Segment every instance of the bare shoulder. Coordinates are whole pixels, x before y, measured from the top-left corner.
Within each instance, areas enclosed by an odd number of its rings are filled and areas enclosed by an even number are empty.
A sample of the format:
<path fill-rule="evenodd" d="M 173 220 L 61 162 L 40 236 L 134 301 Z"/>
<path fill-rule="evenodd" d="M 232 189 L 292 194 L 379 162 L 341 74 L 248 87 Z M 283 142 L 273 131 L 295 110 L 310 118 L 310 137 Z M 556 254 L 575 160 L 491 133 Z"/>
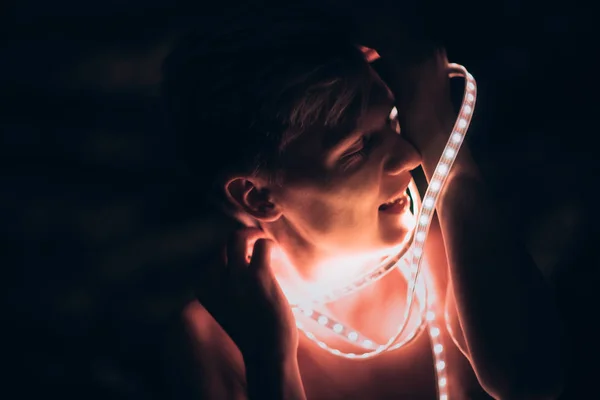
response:
<path fill-rule="evenodd" d="M 184 399 L 191 398 L 245 399 L 246 386 L 243 359 L 238 349 L 228 336 L 202 305 L 197 301 L 192 301 L 186 306 L 177 320 L 173 322 L 165 339 L 164 358 L 167 371 L 166 377 L 169 389 L 175 397 Z"/>

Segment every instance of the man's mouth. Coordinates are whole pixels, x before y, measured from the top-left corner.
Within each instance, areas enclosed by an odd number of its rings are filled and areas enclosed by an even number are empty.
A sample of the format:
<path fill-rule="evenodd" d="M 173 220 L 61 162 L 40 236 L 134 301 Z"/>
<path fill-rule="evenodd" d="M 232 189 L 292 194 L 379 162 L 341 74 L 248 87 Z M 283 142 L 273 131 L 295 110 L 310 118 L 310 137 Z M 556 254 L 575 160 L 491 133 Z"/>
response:
<path fill-rule="evenodd" d="M 404 193 L 399 196 L 387 202 L 380 205 L 378 209 L 382 212 L 391 213 L 400 213 L 406 210 L 410 203 L 410 199 L 407 193 Z"/>

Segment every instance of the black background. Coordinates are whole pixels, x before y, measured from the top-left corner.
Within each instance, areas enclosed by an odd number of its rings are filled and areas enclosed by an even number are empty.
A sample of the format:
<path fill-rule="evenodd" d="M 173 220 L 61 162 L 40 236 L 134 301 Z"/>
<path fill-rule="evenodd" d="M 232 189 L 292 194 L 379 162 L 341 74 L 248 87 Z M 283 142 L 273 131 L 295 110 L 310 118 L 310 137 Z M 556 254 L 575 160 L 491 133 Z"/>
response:
<path fill-rule="evenodd" d="M 86 2 L 25 0 L 2 6 L 0 62 L 0 118 L 3 134 L 1 149 L 3 171 L 1 189 L 3 268 L 9 309 L 3 325 L 10 336 L 4 342 L 12 382 L 24 398 L 35 391 L 70 386 L 69 393 L 102 395 L 101 388 L 113 385 L 124 395 L 150 396 L 144 382 L 160 375 L 160 363 L 143 349 L 153 341 L 147 333 L 153 324 L 139 317 L 145 327 L 104 316 L 127 299 L 128 284 L 119 285 L 119 273 L 98 278 L 97 267 L 107 251 L 134 242 L 138 253 L 150 250 L 148 242 L 135 242 L 142 232 L 154 232 L 154 244 L 165 240 L 168 225 L 194 214 L 194 202 L 186 199 L 169 174 L 169 153 L 155 93 L 160 77 L 159 67 L 173 32 L 214 6 L 151 0 Z M 432 1 L 418 3 L 394 2 L 400 20 L 420 27 L 446 44 L 450 61 L 466 65 L 479 82 L 479 98 L 469 142 L 502 208 L 556 289 L 569 345 L 569 386 L 564 398 L 592 399 L 599 370 L 596 319 L 598 272 L 598 217 L 593 206 L 598 172 L 597 141 L 597 44 L 592 11 L 573 2 L 507 1 L 492 3 L 471 1 L 455 3 Z M 130 270 L 121 276 L 141 276 L 136 282 L 150 291 L 161 279 Z M 96 301 L 108 287 L 113 294 L 109 307 Z M 121 335 L 138 338 L 135 346 L 122 344 Z M 106 386 L 89 380 L 95 373 Z M 120 361 L 100 355 L 121 354 Z M 368 3 L 374 8 L 384 3 L 374 0 Z"/>

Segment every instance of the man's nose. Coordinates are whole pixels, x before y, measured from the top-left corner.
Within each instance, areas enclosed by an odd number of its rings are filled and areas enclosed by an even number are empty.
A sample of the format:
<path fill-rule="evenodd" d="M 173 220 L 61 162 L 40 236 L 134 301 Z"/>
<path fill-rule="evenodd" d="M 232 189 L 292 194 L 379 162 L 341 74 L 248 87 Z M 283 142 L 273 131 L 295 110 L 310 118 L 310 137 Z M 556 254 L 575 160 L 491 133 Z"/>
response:
<path fill-rule="evenodd" d="M 397 175 L 406 171 L 413 170 L 421 164 L 421 156 L 414 146 L 400 136 L 396 136 L 394 141 L 390 143 L 388 153 L 384 165 L 384 171 L 390 175 Z"/>

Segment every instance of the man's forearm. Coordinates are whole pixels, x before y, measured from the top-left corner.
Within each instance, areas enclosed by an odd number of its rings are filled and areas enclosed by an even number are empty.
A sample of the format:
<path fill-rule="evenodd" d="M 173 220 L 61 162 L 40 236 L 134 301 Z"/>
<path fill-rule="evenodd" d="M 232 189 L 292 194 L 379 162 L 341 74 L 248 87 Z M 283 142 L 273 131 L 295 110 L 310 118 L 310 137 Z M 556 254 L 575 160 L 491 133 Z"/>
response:
<path fill-rule="evenodd" d="M 559 371 L 560 350 L 558 321 L 550 294 L 540 273 L 525 249 L 516 241 L 512 225 L 500 216 L 489 195 L 467 147 L 459 155 L 437 206 L 460 323 L 466 340 L 470 358 L 479 378 L 490 392 L 500 392 L 504 396 L 521 397 L 520 391 L 527 391 L 529 398 L 538 398 L 538 392 L 549 392 L 541 394 L 541 398 L 553 398 L 552 393 L 559 391 L 561 381 Z M 424 170 L 429 181 L 438 160 L 435 156 L 424 157 Z M 444 146 L 440 144 L 439 154 Z M 558 389 L 551 384 L 556 382 Z"/>
<path fill-rule="evenodd" d="M 304 400 L 306 399 L 297 361 L 295 356 L 284 358 L 277 356 L 272 356 L 264 354 L 245 359 L 246 370 L 247 390 L 249 400 Z"/>

